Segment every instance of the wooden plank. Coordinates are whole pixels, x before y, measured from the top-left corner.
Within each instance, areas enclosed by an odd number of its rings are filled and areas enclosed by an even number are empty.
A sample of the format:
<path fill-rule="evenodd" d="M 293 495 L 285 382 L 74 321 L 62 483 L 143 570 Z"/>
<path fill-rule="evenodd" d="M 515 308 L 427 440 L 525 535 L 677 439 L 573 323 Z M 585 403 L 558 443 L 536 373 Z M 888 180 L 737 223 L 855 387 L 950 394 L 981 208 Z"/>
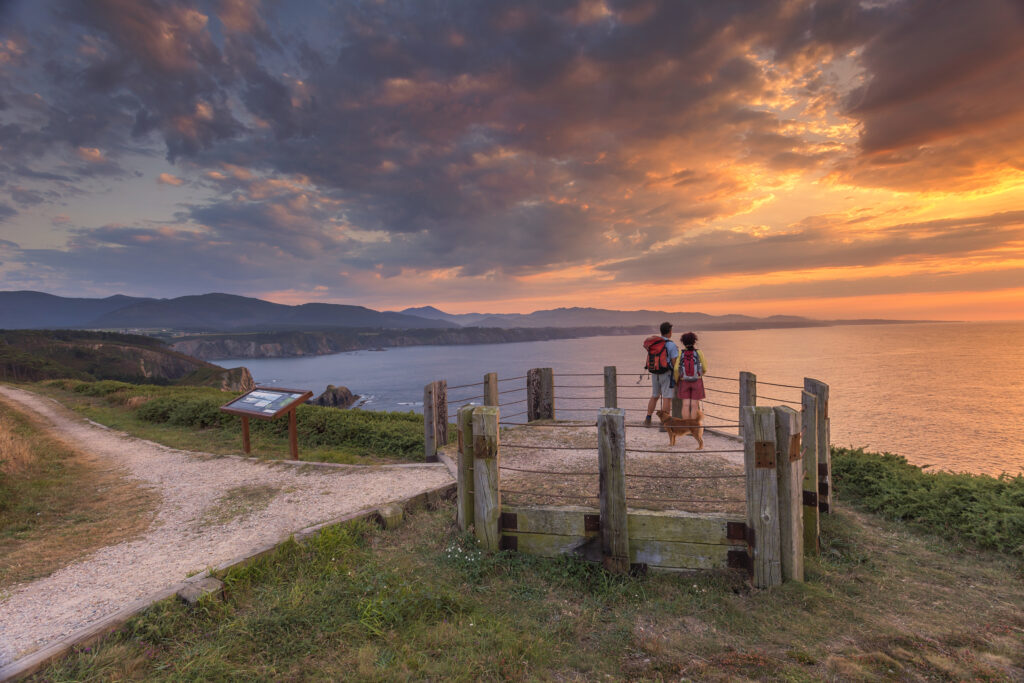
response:
<path fill-rule="evenodd" d="M 803 467 L 803 510 L 804 552 L 816 554 L 820 553 L 820 521 L 818 504 L 817 465 L 817 401 L 815 395 L 804 390 L 801 395 L 801 448 Z"/>
<path fill-rule="evenodd" d="M 604 366 L 604 407 L 613 408 L 617 408 L 617 370 L 616 366 Z"/>
<path fill-rule="evenodd" d="M 782 579 L 780 550 L 777 471 L 773 462 L 771 467 L 758 467 L 756 463 L 756 444 L 770 442 L 774 449 L 775 433 L 775 412 L 769 407 L 747 406 L 741 413 L 745 436 L 744 445 L 747 497 L 747 524 L 754 537 L 751 548 L 752 580 L 754 587 L 767 588 L 781 584 Z"/>
<path fill-rule="evenodd" d="M 500 539 L 498 522 L 501 509 L 499 474 L 500 457 L 499 452 L 498 427 L 499 408 L 490 406 L 474 407 L 472 421 L 474 461 L 474 526 L 476 535 L 485 550 L 494 551 L 499 550 Z"/>
<path fill-rule="evenodd" d="M 586 536 L 528 533 L 505 531 L 502 536 L 516 539 L 516 550 L 522 553 L 547 557 L 557 557 L 563 555 L 573 555 L 589 561 L 601 562 L 600 539 L 598 535 Z"/>
<path fill-rule="evenodd" d="M 627 511 L 625 493 L 625 410 L 616 408 L 600 408 L 598 415 L 598 431 L 599 439 L 598 460 L 600 476 L 600 514 L 604 565 L 610 572 L 625 573 L 629 571 L 629 544 Z"/>
<path fill-rule="evenodd" d="M 650 539 L 631 539 L 628 553 L 628 562 L 634 564 L 642 564 L 655 568 L 705 570 L 728 568 L 728 553 L 734 549 L 726 545 L 669 542 Z M 596 562 L 602 559 L 599 539 L 595 536 L 564 535 L 520 532 L 507 530 L 501 533 L 507 539 L 515 539 L 515 546 L 518 552 L 547 557 L 557 557 L 561 555 L 574 555 L 583 559 Z"/>
<path fill-rule="evenodd" d="M 569 536 L 598 536 L 599 530 L 587 531 L 585 517 L 599 515 L 599 509 L 577 506 L 568 507 L 556 506 L 516 506 L 502 505 L 502 515 L 514 515 L 517 521 L 515 530 L 524 533 L 534 533 Z"/>
<path fill-rule="evenodd" d="M 756 374 L 741 370 L 739 377 L 739 413 L 740 435 L 743 436 L 743 417 L 744 407 L 756 406 Z"/>
<path fill-rule="evenodd" d="M 464 405 L 458 411 L 457 493 L 456 506 L 457 520 L 459 527 L 462 531 L 467 531 L 474 525 L 474 486 L 473 465 L 474 461 L 473 442 L 473 414 L 474 406 Z"/>
<path fill-rule="evenodd" d="M 648 539 L 630 539 L 630 561 L 635 564 L 643 564 L 652 567 L 682 569 L 698 569 L 703 570 L 727 568 L 729 546 L 716 544 L 680 543 Z"/>
<path fill-rule="evenodd" d="M 496 372 L 485 373 L 484 380 L 484 405 L 494 407 L 498 406 L 499 402 L 498 391 L 498 377 Z"/>
<path fill-rule="evenodd" d="M 660 541 L 745 546 L 746 540 L 731 540 L 727 538 L 728 523 L 746 523 L 745 519 L 734 518 L 679 511 L 640 511 L 632 510 L 627 512 L 627 526 L 629 538 Z M 501 514 L 514 516 L 516 520 L 515 532 L 584 537 L 594 535 L 598 532 L 586 530 L 586 516 L 600 514 L 597 509 L 578 506 L 569 507 L 555 506 L 515 506 L 503 505 Z M 511 530 L 504 526 L 501 533 L 507 533 Z"/>
<path fill-rule="evenodd" d="M 434 401 L 434 396 L 435 382 L 430 382 L 424 386 L 423 395 L 424 441 L 424 453 L 425 461 L 432 462 L 436 460 L 436 452 L 437 448 L 436 437 Z"/>
<path fill-rule="evenodd" d="M 776 465 L 778 481 L 778 499 L 782 577 L 784 581 L 804 581 L 803 545 L 803 488 L 802 483 L 804 471 L 800 443 L 800 415 L 793 408 L 786 406 L 774 406 L 777 450 Z"/>
<path fill-rule="evenodd" d="M 680 511 L 629 511 L 628 516 L 628 532 L 630 541 L 639 540 L 655 540 L 667 542 L 678 542 L 723 545 L 738 545 L 745 546 L 746 540 L 731 540 L 727 538 L 727 527 L 730 522 L 746 523 L 744 519 L 702 515 Z"/>
<path fill-rule="evenodd" d="M 832 510 L 832 501 L 831 455 L 830 442 L 829 399 L 829 384 L 810 378 L 804 378 L 804 390 L 810 392 L 815 395 L 817 402 L 817 421 L 816 425 L 817 439 L 816 449 L 817 453 L 818 479 L 818 498 L 819 510 L 826 513 Z"/>

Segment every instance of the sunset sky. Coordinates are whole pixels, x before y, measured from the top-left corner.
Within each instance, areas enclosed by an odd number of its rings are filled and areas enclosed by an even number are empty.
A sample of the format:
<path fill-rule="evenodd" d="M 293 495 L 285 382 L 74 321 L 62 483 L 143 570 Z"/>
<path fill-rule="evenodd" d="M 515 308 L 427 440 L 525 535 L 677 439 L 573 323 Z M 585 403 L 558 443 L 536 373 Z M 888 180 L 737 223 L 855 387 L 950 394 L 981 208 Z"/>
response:
<path fill-rule="evenodd" d="M 1024 2 L 1017 0 L 752 2 L 748 0 L 625 2 L 606 0 L 514 2 L 224 0 L 201 2 L 0 0 L 0 289 L 32 289 L 68 296 L 173 296 L 221 291 L 292 303 L 323 301 L 392 309 L 431 304 L 451 312 L 524 312 L 564 305 L 847 318 L 1024 319 Z"/>

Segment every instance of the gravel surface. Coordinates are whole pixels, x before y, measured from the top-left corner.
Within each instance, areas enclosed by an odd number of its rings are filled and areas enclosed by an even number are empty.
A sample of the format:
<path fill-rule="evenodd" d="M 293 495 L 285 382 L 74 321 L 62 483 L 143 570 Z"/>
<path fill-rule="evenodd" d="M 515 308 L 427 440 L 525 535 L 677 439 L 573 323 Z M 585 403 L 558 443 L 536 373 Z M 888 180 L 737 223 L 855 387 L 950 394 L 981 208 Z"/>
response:
<path fill-rule="evenodd" d="M 0 591 L 0 666 L 114 613 L 135 601 L 196 573 L 274 541 L 283 540 L 298 530 L 352 512 L 398 500 L 453 482 L 448 470 L 440 464 L 363 467 L 317 467 L 186 452 L 127 436 L 83 420 L 50 399 L 14 387 L 0 386 L 0 393 L 45 419 L 63 439 L 125 469 L 128 475 L 157 490 L 162 498 L 152 526 L 143 536 L 99 550 L 88 558 L 35 581 Z M 250 513 L 234 511 L 224 523 L 225 492 L 237 487 L 257 487 L 273 496 L 268 502 L 265 495 Z"/>

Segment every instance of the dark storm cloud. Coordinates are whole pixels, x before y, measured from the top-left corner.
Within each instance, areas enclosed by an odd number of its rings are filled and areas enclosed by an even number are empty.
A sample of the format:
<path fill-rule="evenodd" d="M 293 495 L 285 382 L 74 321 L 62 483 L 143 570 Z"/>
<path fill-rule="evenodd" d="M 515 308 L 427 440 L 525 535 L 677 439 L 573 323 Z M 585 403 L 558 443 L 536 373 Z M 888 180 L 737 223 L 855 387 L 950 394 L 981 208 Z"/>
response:
<path fill-rule="evenodd" d="M 17 210 L 2 202 L 0 202 L 0 222 L 3 222 L 18 214 Z"/>
<path fill-rule="evenodd" d="M 866 83 L 847 97 L 847 113 L 863 122 L 861 141 L 863 155 L 842 167 L 844 175 L 858 183 L 908 188 L 943 189 L 958 185 L 970 185 L 981 166 L 995 170 L 1012 168 L 1011 161 L 1024 153 L 1024 139 L 1020 134 L 1024 119 L 1024 5 L 1018 0 L 980 0 L 971 3 L 918 1 L 898 4 L 892 22 L 866 43 L 861 60 L 869 76 Z"/>
<path fill-rule="evenodd" d="M 1024 241 L 1024 210 L 971 218 L 943 220 L 899 225 L 851 234 L 841 223 L 823 219 L 809 219 L 791 231 L 761 235 L 737 231 L 718 230 L 698 235 L 652 253 L 602 266 L 600 270 L 608 271 L 625 280 L 662 280 L 684 276 L 690 277 L 797 270 L 805 268 L 872 266 L 939 257 L 956 257 L 993 250 L 1006 244 Z"/>
<path fill-rule="evenodd" d="M 698 273 L 713 274 L 826 265 L 850 265 L 968 250 L 970 243 L 994 246 L 1012 233 L 1006 226 L 930 226 L 925 238 L 893 227 L 838 248 L 842 227 L 808 224 L 772 237 L 717 230 L 665 250 L 656 247 L 689 229 L 752 209 L 761 194 L 750 168 L 772 172 L 833 171 L 846 181 L 872 185 L 925 185 L 972 174 L 978 164 L 1007 164 L 1019 147 L 1004 134 L 1024 109 L 1020 5 L 1008 0 L 973 3 L 810 1 L 519 2 L 309 3 L 94 0 L 38 7 L 24 2 L 7 29 L 13 46 L 0 53 L 0 137 L 7 178 L 57 183 L 65 195 L 84 179 L 107 183 L 129 172 L 126 157 L 156 150 L 215 197 L 183 207 L 174 233 L 113 228 L 86 229 L 68 243 L 67 255 L 41 249 L 22 256 L 56 268 L 100 272 L 129 253 L 140 274 L 161 266 L 182 275 L 216 254 L 238 278 L 245 263 L 258 263 L 284 283 L 288 271 L 259 256 L 271 252 L 334 283 L 339 269 L 455 268 L 465 275 L 518 274 L 647 253 L 605 268 L 620 278 L 645 280 L 693 252 Z M 767 105 L 796 87 L 822 115 L 845 95 L 822 66 L 855 50 L 867 80 L 844 100 L 845 113 L 864 124 L 859 151 L 826 144 Z M 300 183 L 306 188 L 264 194 L 267 179 Z M 49 197 L 34 185 L 13 200 L 22 204 Z"/>

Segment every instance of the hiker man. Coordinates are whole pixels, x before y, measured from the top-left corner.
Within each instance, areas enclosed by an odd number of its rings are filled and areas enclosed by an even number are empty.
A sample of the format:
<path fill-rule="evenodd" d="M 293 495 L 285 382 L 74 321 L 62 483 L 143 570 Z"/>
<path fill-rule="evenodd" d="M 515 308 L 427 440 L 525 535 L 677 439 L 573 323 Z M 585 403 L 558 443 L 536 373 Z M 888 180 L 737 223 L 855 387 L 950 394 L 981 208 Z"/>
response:
<path fill-rule="evenodd" d="M 672 333 L 672 324 L 664 321 L 660 326 L 660 335 L 654 335 L 647 338 L 643 344 L 648 354 L 645 369 L 651 373 L 652 383 L 652 395 L 649 401 L 644 426 L 652 426 L 652 415 L 657 408 L 659 396 L 662 400 L 662 409 L 669 412 L 673 395 L 672 381 L 673 377 L 672 369 L 679 350 L 675 343 L 670 340 Z"/>

